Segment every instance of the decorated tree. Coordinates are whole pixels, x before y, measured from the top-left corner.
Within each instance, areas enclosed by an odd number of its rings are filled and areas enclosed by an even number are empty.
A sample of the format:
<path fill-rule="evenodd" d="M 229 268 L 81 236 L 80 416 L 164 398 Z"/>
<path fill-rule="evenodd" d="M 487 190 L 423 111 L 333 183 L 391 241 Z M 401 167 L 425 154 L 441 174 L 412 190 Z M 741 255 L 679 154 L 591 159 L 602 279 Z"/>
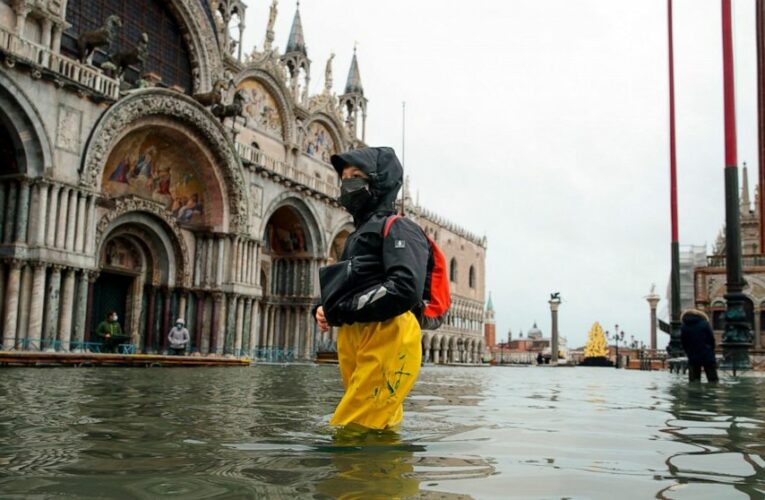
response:
<path fill-rule="evenodd" d="M 588 334 L 588 340 L 584 350 L 585 358 L 590 358 L 607 357 L 608 352 L 605 335 L 601 326 L 598 322 L 595 322 Z"/>

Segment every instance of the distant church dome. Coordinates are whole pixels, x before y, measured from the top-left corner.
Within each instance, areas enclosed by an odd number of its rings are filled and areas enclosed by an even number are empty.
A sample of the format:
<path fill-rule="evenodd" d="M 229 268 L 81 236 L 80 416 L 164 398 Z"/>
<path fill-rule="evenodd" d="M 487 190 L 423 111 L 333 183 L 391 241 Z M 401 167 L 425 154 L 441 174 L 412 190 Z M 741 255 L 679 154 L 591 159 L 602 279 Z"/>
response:
<path fill-rule="evenodd" d="M 540 339 L 544 336 L 543 335 L 542 331 L 538 328 L 536 322 L 535 322 L 532 328 L 528 331 L 527 336 L 528 338 L 533 339 Z"/>

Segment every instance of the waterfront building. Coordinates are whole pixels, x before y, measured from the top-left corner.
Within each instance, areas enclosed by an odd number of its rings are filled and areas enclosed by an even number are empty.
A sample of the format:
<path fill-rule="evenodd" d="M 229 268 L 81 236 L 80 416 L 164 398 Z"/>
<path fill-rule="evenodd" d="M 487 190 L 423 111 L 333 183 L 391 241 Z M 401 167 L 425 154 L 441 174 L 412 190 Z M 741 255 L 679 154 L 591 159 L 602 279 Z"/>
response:
<path fill-rule="evenodd" d="M 335 201 L 339 193 L 337 176 L 328 162 L 332 153 L 366 145 L 367 103 L 355 50 L 341 94 L 334 92 L 333 55 L 326 55 L 323 91 L 312 96 L 308 89 L 316 67 L 309 57 L 299 10 L 295 12 L 283 52 L 275 43 L 276 1 L 271 7 L 260 49 L 246 52 L 242 45 L 246 5 L 238 0 L 0 0 L 0 213 L 0 322 L 2 349 L 69 352 L 99 348 L 92 332 L 108 311 L 115 310 L 129 341 L 119 347 L 125 352 L 165 352 L 172 320 L 185 317 L 194 353 L 310 360 L 319 345 L 333 342 L 332 334 L 319 334 L 309 311 L 318 300 L 318 267 L 336 260 L 352 227 L 351 218 Z M 412 213 L 455 263 L 454 306 L 445 329 L 423 336 L 424 348 L 439 360 L 458 362 L 475 358 L 482 317 L 485 242 L 418 206 Z"/>

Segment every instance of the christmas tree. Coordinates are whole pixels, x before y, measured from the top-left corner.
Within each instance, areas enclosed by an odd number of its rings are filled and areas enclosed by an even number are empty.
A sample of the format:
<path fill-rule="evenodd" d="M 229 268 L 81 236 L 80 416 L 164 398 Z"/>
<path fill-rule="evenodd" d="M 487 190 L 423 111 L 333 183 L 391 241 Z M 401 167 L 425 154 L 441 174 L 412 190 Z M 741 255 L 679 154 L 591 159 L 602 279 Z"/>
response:
<path fill-rule="evenodd" d="M 592 327 L 588 335 L 588 340 L 584 350 L 585 358 L 607 357 L 608 352 L 605 335 L 602 328 L 598 322 L 595 322 Z"/>

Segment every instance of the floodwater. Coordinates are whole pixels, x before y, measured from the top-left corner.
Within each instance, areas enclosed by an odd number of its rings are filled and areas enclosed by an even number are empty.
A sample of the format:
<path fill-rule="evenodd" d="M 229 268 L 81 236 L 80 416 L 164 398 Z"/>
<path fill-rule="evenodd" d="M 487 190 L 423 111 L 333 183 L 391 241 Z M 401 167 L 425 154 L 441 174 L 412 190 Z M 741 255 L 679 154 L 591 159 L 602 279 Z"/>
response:
<path fill-rule="evenodd" d="M 397 433 L 335 436 L 327 421 L 342 392 L 336 366 L 272 365 L 247 368 L 57 368 L 0 370 L 0 498 L 380 498 L 403 497 L 446 498 L 687 498 L 691 499 L 763 498 L 765 494 L 765 378 L 725 379 L 718 385 L 689 385 L 678 375 L 597 368 L 424 368 L 406 407 L 404 423 Z"/>

